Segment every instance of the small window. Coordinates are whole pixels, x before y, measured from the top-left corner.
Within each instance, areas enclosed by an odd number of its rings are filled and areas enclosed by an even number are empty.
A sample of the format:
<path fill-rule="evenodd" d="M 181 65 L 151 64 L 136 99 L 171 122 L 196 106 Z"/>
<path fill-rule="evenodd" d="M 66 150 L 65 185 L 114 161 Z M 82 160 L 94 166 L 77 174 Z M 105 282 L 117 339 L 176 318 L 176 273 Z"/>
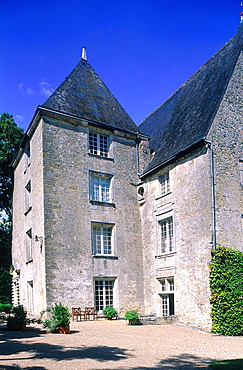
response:
<path fill-rule="evenodd" d="M 169 253 L 174 251 L 174 246 L 173 227 L 173 217 L 171 216 L 159 222 L 161 230 L 161 240 L 160 251 L 162 254 L 165 253 Z"/>
<path fill-rule="evenodd" d="M 92 229 L 92 237 L 93 251 L 93 255 L 109 255 L 113 254 L 113 242 L 112 238 L 113 228 L 111 225 L 107 224 L 93 224 Z"/>
<path fill-rule="evenodd" d="M 111 176 L 107 176 L 100 174 L 91 174 L 90 177 L 90 199 L 94 201 L 109 203 L 111 202 L 110 186 L 111 184 Z"/>
<path fill-rule="evenodd" d="M 28 312 L 31 313 L 34 311 L 34 303 L 33 286 L 33 281 L 28 281 L 27 286 L 27 291 L 28 303 L 27 301 L 28 308 Z"/>
<path fill-rule="evenodd" d="M 26 261 L 27 263 L 32 261 L 33 260 L 32 251 L 32 240 L 33 242 L 32 233 L 32 229 L 29 229 L 26 233 Z"/>
<path fill-rule="evenodd" d="M 114 280 L 96 280 L 95 283 L 95 309 L 98 311 L 102 310 L 107 306 L 113 306 L 114 302 L 113 295 L 114 297 Z"/>
<path fill-rule="evenodd" d="M 108 157 L 109 147 L 109 140 L 108 136 L 95 133 L 91 132 L 89 132 L 89 152 L 92 154 L 97 155 L 103 157 Z"/>
<path fill-rule="evenodd" d="M 31 180 L 29 180 L 25 187 L 25 209 L 24 214 L 26 215 L 31 209 Z"/>
<path fill-rule="evenodd" d="M 159 179 L 160 183 L 161 196 L 166 194 L 170 192 L 170 180 L 169 171 L 167 172 L 162 175 L 161 175 Z"/>

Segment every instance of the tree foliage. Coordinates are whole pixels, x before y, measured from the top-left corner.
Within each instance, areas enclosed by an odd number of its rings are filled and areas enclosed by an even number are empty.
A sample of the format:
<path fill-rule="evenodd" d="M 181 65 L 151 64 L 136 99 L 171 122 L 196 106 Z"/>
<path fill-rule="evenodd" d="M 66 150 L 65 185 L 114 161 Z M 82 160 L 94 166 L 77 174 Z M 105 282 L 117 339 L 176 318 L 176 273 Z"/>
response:
<path fill-rule="evenodd" d="M 24 133 L 23 129 L 17 126 L 17 124 L 15 123 L 12 115 L 8 113 L 2 113 L 0 116 L 0 211 L 5 211 L 8 216 L 11 216 L 12 199 L 13 185 L 13 168 L 11 167 L 11 163 L 16 152 L 19 146 Z"/>
<path fill-rule="evenodd" d="M 7 113 L 2 113 L 0 116 L 0 212 L 4 211 L 8 215 L 7 219 L 0 218 L 0 303 L 9 303 L 11 298 L 11 276 L 9 273 L 9 269 L 11 262 L 11 241 L 12 227 L 11 218 L 12 204 L 13 182 L 13 168 L 11 167 L 11 163 L 22 139 L 24 133 L 23 129 L 19 128 L 14 121 L 13 116 Z"/>
<path fill-rule="evenodd" d="M 211 315 L 212 317 L 212 332 L 223 335 L 243 335 L 243 252 L 229 248 L 218 246 L 217 249 L 212 252 L 213 258 L 210 269 L 210 284 L 212 295 L 211 299 L 212 309 Z"/>

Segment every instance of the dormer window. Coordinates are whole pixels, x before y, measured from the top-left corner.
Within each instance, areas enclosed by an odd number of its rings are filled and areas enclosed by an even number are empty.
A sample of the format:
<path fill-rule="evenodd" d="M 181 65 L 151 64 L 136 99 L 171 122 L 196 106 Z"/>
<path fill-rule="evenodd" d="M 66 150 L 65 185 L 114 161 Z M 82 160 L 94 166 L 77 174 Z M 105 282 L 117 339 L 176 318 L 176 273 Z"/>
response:
<path fill-rule="evenodd" d="M 109 140 L 108 136 L 92 132 L 89 132 L 89 153 L 91 153 L 91 154 L 103 157 L 108 157 L 109 147 Z"/>

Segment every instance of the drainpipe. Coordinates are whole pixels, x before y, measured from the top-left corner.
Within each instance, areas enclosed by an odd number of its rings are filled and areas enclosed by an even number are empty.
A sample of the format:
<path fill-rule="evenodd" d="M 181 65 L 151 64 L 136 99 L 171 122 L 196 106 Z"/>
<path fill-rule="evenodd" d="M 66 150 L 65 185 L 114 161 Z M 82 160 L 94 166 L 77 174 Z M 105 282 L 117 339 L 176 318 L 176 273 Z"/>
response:
<path fill-rule="evenodd" d="M 211 199 L 212 219 L 212 249 L 215 250 L 216 248 L 216 220 L 215 201 L 215 184 L 214 165 L 214 158 L 213 147 L 212 142 L 205 140 L 205 142 L 207 145 L 210 151 L 210 168 L 211 188 Z"/>
<path fill-rule="evenodd" d="M 137 172 L 139 176 L 140 173 L 140 166 L 139 151 L 139 144 L 140 142 L 137 136 L 136 145 L 136 156 L 137 168 Z"/>

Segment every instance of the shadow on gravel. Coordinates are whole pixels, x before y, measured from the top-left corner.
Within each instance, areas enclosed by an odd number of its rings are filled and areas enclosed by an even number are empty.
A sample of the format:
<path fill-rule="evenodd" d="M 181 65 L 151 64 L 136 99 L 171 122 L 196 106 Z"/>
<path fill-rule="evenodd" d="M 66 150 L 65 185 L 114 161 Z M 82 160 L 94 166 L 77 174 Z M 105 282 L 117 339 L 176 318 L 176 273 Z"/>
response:
<path fill-rule="evenodd" d="M 7 364 L 9 355 L 15 355 L 14 360 L 35 359 L 52 359 L 56 361 L 78 359 L 83 359 L 87 358 L 94 359 L 100 362 L 111 361 L 117 361 L 131 357 L 127 349 L 109 346 L 96 346 L 88 347 L 84 346 L 72 347 L 64 347 L 59 345 L 44 343 L 35 343 L 33 340 L 46 332 L 37 328 L 28 327 L 26 331 L 14 332 L 8 331 L 4 329 L 0 329 L 0 339 L 1 343 L 0 348 L 0 356 L 5 358 L 3 359 Z M 18 367 L 9 367 L 0 365 L 0 370 L 5 369 L 18 369 Z M 54 336 L 59 334 L 53 334 L 53 341 L 55 341 Z M 28 341 L 31 337 L 32 341 Z"/>

